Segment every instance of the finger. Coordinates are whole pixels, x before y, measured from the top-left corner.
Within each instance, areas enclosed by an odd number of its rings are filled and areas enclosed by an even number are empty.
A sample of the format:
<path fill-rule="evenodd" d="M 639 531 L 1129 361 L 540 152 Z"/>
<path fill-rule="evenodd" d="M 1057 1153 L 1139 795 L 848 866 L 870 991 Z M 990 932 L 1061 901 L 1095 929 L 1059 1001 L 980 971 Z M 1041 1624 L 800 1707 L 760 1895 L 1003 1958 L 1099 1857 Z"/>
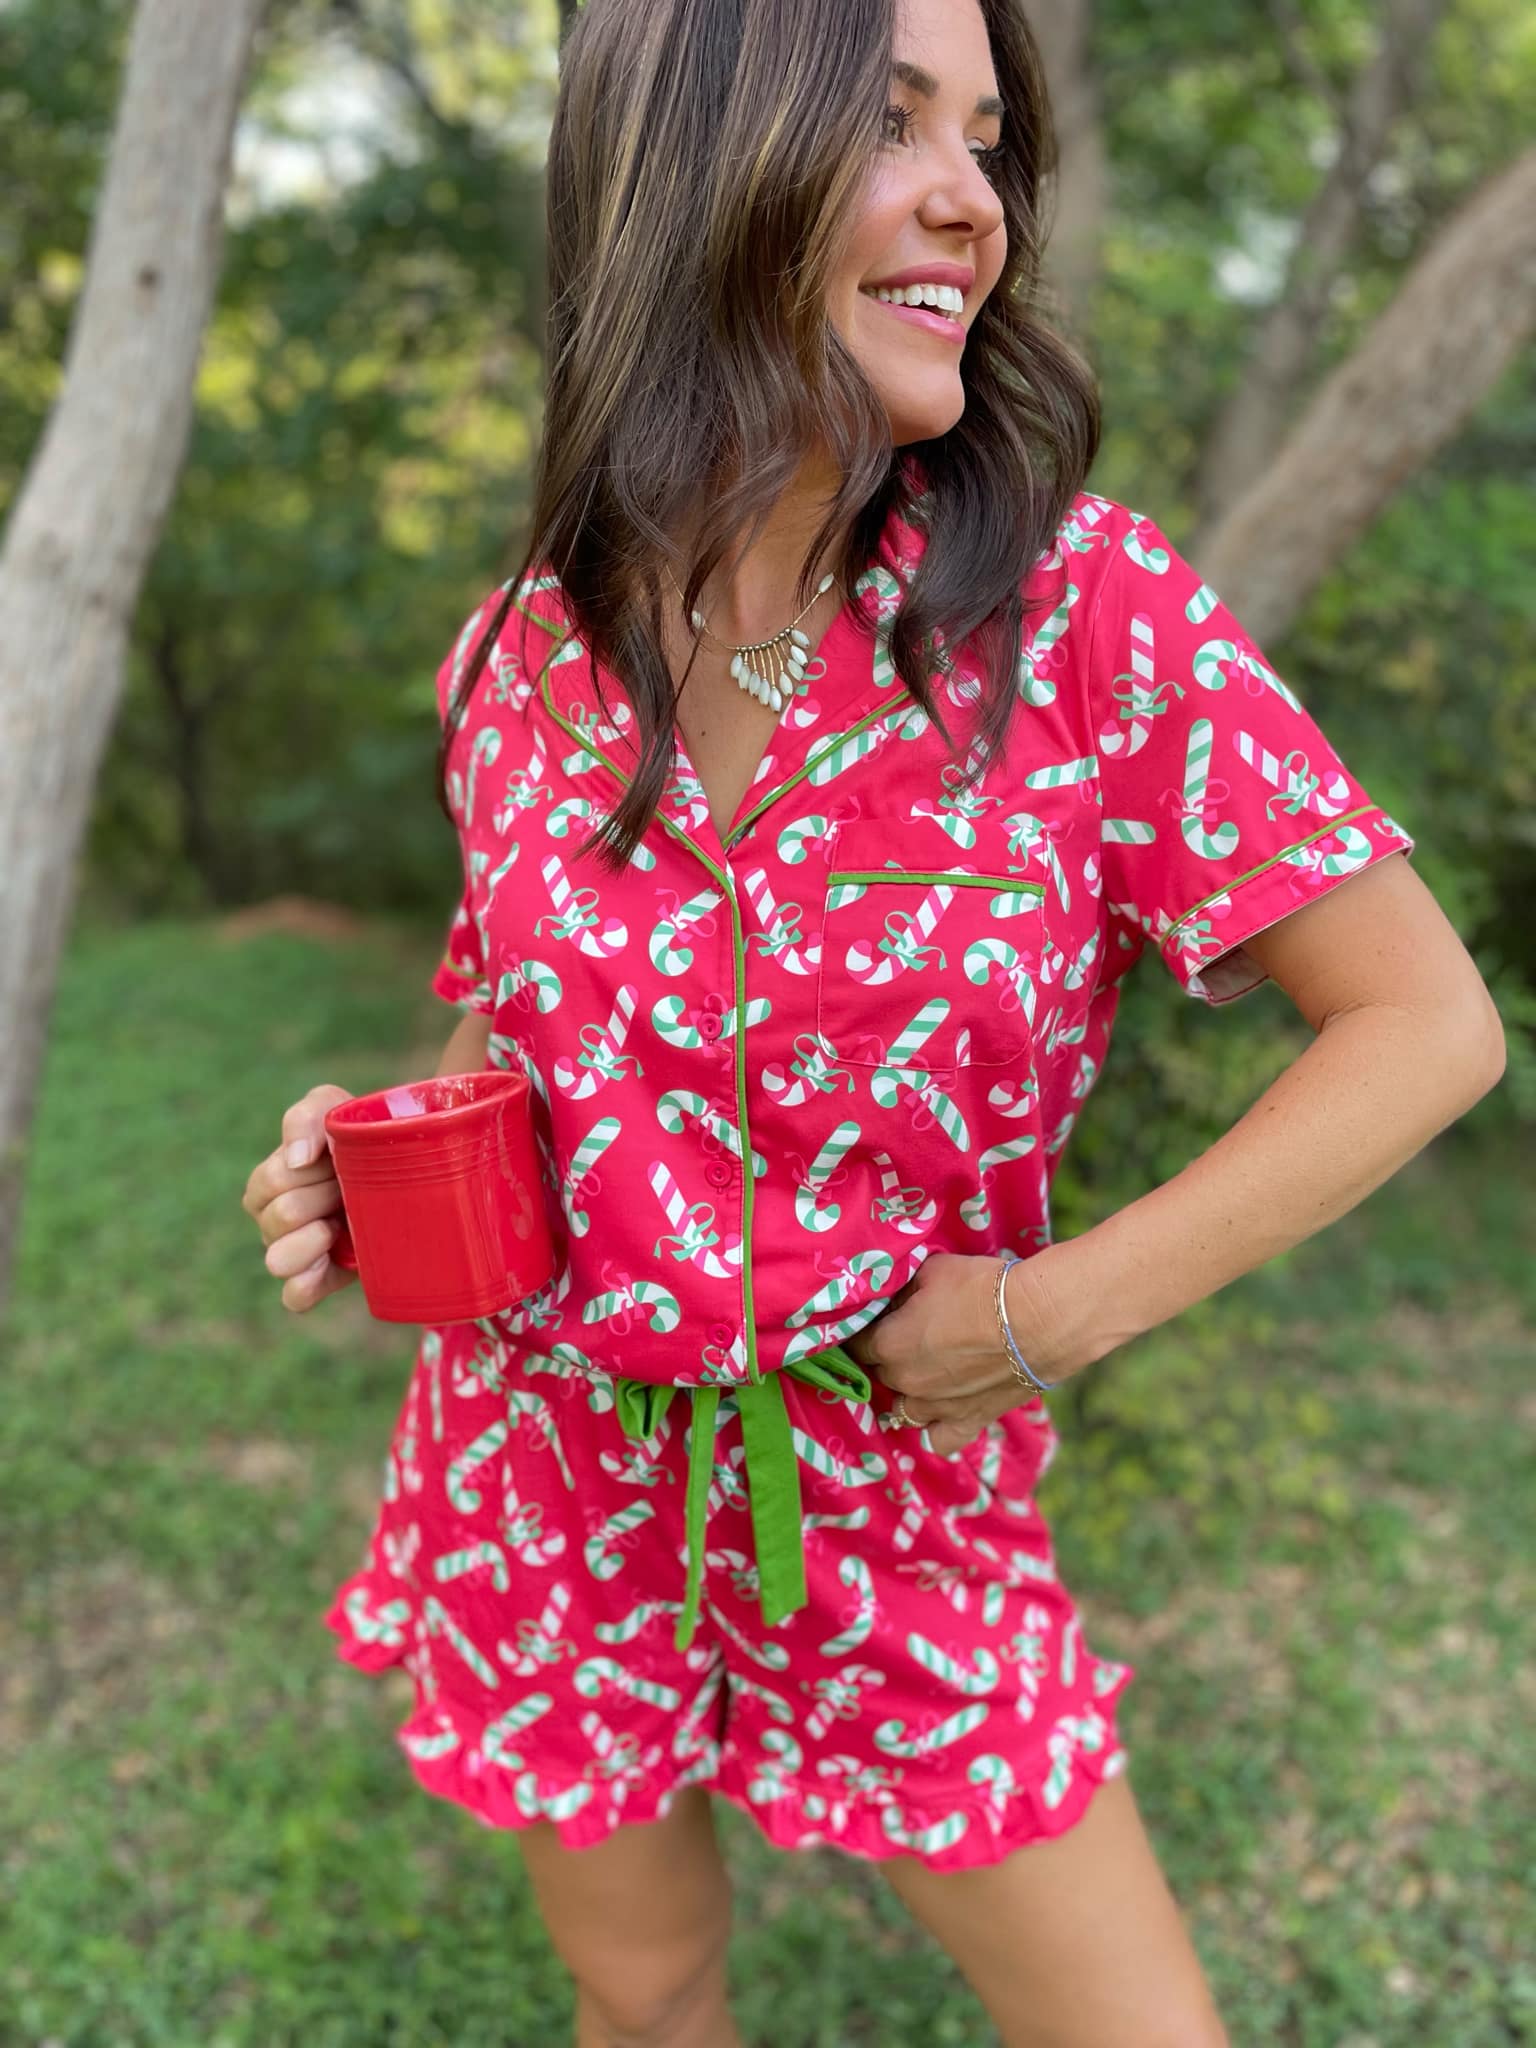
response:
<path fill-rule="evenodd" d="M 281 1297 L 284 1308 L 295 1313 L 302 1313 L 312 1308 L 320 1301 L 356 1280 L 358 1276 L 349 1269 L 336 1266 L 326 1254 L 300 1274 L 287 1280 L 283 1288 Z"/>
<path fill-rule="evenodd" d="M 282 1279 L 291 1279 L 302 1273 L 323 1255 L 327 1255 L 338 1233 L 340 1217 L 333 1220 L 318 1220 L 283 1235 L 272 1242 L 267 1248 L 265 1262 L 269 1272 Z"/>
<path fill-rule="evenodd" d="M 257 1215 L 256 1221 L 265 1242 L 269 1245 L 319 1219 L 326 1217 L 339 1217 L 342 1206 L 340 1185 L 332 1172 L 317 1173 L 311 1168 L 313 1177 L 294 1183 L 275 1195 Z"/>
<path fill-rule="evenodd" d="M 352 1099 L 349 1091 L 332 1084 L 322 1084 L 310 1090 L 301 1100 L 286 1111 L 282 1120 L 282 1148 L 284 1164 L 293 1170 L 312 1164 L 322 1156 L 328 1144 L 324 1127 L 324 1116 L 339 1103 Z"/>
<path fill-rule="evenodd" d="M 952 1455 L 974 1443 L 983 1432 L 980 1423 L 963 1422 L 952 1420 L 940 1420 L 933 1425 L 929 1432 L 928 1439 L 931 1448 L 941 1455 Z"/>

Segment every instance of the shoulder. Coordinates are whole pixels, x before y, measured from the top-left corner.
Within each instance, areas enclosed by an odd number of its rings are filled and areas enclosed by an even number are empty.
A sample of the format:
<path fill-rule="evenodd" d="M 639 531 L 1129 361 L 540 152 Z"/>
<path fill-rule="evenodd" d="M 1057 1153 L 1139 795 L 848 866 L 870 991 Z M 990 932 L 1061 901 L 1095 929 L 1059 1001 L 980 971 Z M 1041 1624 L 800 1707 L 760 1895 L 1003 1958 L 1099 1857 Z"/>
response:
<path fill-rule="evenodd" d="M 565 614 L 557 579 L 550 573 L 534 571 L 519 581 L 514 578 L 497 584 L 482 596 L 460 626 L 437 672 L 437 708 L 441 722 L 475 664 L 482 639 L 489 631 L 493 635 L 477 678 L 475 697 L 480 695 L 480 678 L 489 677 L 494 698 L 500 703 L 524 695 L 524 677 L 535 676 L 550 650 L 565 637 Z"/>

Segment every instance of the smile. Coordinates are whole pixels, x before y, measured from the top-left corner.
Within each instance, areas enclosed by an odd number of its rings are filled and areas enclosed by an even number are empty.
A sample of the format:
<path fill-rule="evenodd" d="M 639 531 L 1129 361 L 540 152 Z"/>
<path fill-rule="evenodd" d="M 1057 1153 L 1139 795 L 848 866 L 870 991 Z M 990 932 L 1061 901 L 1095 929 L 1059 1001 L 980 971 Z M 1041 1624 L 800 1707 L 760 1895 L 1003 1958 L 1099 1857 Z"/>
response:
<path fill-rule="evenodd" d="M 896 316 L 911 324 L 920 326 L 948 341 L 963 341 L 967 333 L 960 316 L 964 308 L 964 295 L 955 287 L 927 284 L 915 284 L 909 286 L 861 288 L 861 295 L 882 304 Z"/>

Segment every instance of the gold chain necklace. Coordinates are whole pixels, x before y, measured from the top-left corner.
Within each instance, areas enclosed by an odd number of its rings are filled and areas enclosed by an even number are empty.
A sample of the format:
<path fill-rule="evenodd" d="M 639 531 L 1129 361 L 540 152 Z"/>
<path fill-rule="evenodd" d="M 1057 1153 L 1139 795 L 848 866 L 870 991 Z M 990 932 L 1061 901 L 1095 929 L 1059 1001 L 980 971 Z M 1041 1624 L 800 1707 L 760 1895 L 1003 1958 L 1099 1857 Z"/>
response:
<path fill-rule="evenodd" d="M 830 572 L 821 580 L 812 599 L 792 623 L 769 639 L 735 646 L 708 634 L 722 650 L 732 654 L 730 672 L 742 690 L 779 714 L 804 676 L 811 657 L 809 637 L 800 629 L 800 622 L 836 581 L 835 575 Z M 690 614 L 693 625 L 701 633 L 708 633 L 707 620 L 696 609 Z M 667 573 L 680 599 L 684 596 L 669 568 Z"/>

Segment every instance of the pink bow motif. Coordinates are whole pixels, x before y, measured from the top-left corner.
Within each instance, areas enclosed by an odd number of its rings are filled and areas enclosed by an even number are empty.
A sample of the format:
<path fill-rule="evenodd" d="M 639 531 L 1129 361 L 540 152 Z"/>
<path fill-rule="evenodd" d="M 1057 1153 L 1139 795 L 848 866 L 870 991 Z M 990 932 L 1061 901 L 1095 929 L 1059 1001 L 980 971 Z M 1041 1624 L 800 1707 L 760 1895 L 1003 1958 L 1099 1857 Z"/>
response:
<path fill-rule="evenodd" d="M 1187 803 L 1182 789 L 1166 788 L 1157 799 L 1157 806 L 1176 811 L 1180 819 L 1197 817 L 1203 830 L 1214 831 L 1221 806 L 1231 795 L 1231 785 L 1223 778 L 1213 777 L 1208 780 L 1204 796 L 1199 806 Z"/>

